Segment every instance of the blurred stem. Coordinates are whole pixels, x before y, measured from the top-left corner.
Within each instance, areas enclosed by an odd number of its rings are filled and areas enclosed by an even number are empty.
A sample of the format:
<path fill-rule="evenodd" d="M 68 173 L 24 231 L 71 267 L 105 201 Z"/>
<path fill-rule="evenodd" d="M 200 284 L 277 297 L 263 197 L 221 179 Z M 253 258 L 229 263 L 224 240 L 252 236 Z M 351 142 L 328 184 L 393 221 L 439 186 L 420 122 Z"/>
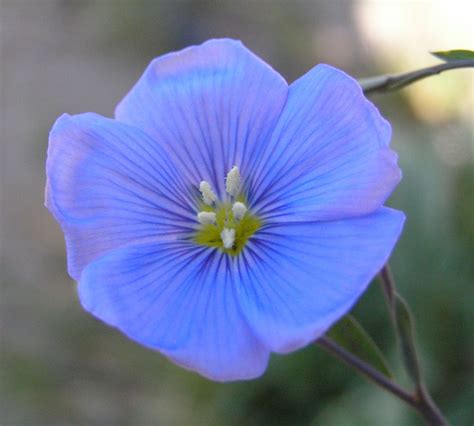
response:
<path fill-rule="evenodd" d="M 323 335 L 315 342 L 322 348 L 339 359 L 369 380 L 397 397 L 405 402 L 417 411 L 425 420 L 427 425 L 434 426 L 448 426 L 449 424 L 434 403 L 423 385 L 412 394 L 403 389 L 399 385 L 387 378 L 362 360 L 340 346 L 332 340 Z"/>
<path fill-rule="evenodd" d="M 413 321 L 412 315 L 410 309 L 404 299 L 397 293 L 395 281 L 389 265 L 387 263 L 380 272 L 380 276 L 383 286 L 384 293 L 392 323 L 393 323 L 401 353 L 407 373 L 417 387 L 423 383 L 422 377 L 414 340 Z"/>
<path fill-rule="evenodd" d="M 337 343 L 325 336 L 322 336 L 315 342 L 320 346 L 330 353 L 338 358 L 349 366 L 374 383 L 406 402 L 411 406 L 415 407 L 416 402 L 413 396 L 372 367 L 353 354 L 337 344 Z"/>
<path fill-rule="evenodd" d="M 407 304 L 397 293 L 395 281 L 387 263 L 380 272 L 384 293 L 391 319 L 394 325 L 407 372 L 415 384 L 415 389 L 412 393 L 404 389 L 367 363 L 326 336 L 321 337 L 315 342 L 321 347 L 372 382 L 389 392 L 415 409 L 424 419 L 427 425 L 434 426 L 448 426 L 448 422 L 432 399 L 422 379 L 414 343 L 411 314 Z"/>
<path fill-rule="evenodd" d="M 376 92 L 383 92 L 397 90 L 424 78 L 439 74 L 448 70 L 463 68 L 470 68 L 474 67 L 474 60 L 468 59 L 470 60 L 458 60 L 456 61 L 443 63 L 433 66 L 410 72 L 394 75 L 385 75 L 362 79 L 358 80 L 365 94 L 368 94 Z"/>
<path fill-rule="evenodd" d="M 379 273 L 382 284 L 383 289 L 385 298 L 391 319 L 393 321 L 395 321 L 394 315 L 395 307 L 394 301 L 396 292 L 395 283 L 391 270 L 388 264 L 386 264 Z"/>
<path fill-rule="evenodd" d="M 415 402 L 414 407 L 424 418 L 429 425 L 447 425 L 449 424 L 440 411 L 432 399 L 423 381 L 420 370 L 413 333 L 411 313 L 408 306 L 404 300 L 398 295 L 394 278 L 388 263 L 382 269 L 379 275 L 381 279 L 384 293 L 391 319 L 397 334 L 397 339 L 404 359 L 407 372 L 414 382 L 415 386 L 415 390 L 413 396 Z"/>

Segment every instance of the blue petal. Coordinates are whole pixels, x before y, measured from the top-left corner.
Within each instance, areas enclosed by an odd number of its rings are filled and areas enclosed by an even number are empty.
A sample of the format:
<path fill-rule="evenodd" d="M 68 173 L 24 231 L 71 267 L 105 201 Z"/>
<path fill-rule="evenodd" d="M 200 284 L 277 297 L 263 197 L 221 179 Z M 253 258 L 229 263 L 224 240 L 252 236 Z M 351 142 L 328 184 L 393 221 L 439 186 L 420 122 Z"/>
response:
<path fill-rule="evenodd" d="M 400 212 L 383 207 L 375 213 L 359 218 L 330 222 L 296 223 L 282 224 L 265 227 L 253 237 L 239 258 L 238 267 L 242 289 L 241 294 L 242 307 L 250 325 L 263 343 L 269 346 L 272 351 L 287 352 L 297 349 L 315 340 L 352 307 L 374 276 L 386 262 L 400 234 L 405 216 Z"/>
<path fill-rule="evenodd" d="M 153 60 L 137 83 L 117 107 L 116 119 L 141 128 L 166 146 L 172 156 L 192 178 L 196 182 L 208 180 L 221 198 L 225 193 L 224 178 L 233 165 L 238 165 L 244 177 L 248 175 L 258 161 L 260 150 L 264 147 L 285 103 L 288 87 L 284 79 L 268 65 L 237 41 L 224 39 L 209 41 L 203 44 L 165 55 Z"/>
<path fill-rule="evenodd" d="M 118 328 L 131 338 L 146 346 L 159 350 L 178 364 L 196 371 L 209 378 L 222 381 L 254 378 L 262 374 L 267 364 L 269 351 L 258 342 L 242 316 L 238 303 L 239 286 L 231 271 L 231 258 L 219 251 L 197 246 L 190 242 L 175 242 L 129 247 L 113 251 L 88 266 L 83 272 L 79 286 L 79 294 L 84 308 L 107 323 Z"/>
<path fill-rule="evenodd" d="M 145 134 L 139 130 L 94 114 L 84 114 L 76 116 L 61 116 L 51 130 L 47 164 L 47 185 L 46 204 L 63 228 L 67 245 L 69 273 L 77 281 L 84 266 L 109 250 L 126 245 L 177 238 L 192 231 L 196 223 L 192 194 L 195 190 L 175 168 L 162 148 Z"/>
<path fill-rule="evenodd" d="M 251 196 L 255 208 L 264 218 L 285 221 L 318 220 L 330 220 L 367 214 L 374 211 L 383 204 L 401 178 L 401 173 L 397 165 L 397 155 L 388 148 L 391 132 L 390 125 L 380 115 L 377 109 L 364 96 L 357 82 L 342 72 L 327 65 L 318 65 L 290 86 L 288 99 L 270 142 L 261 156 L 253 178 L 255 191 Z"/>

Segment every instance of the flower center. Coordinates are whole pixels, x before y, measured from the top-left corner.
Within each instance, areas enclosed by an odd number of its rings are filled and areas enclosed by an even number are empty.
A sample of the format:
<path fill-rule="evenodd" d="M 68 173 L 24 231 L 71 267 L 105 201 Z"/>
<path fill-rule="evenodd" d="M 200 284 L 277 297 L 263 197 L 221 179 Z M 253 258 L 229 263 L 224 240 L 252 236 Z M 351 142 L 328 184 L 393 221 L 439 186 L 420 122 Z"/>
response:
<path fill-rule="evenodd" d="M 239 170 L 235 165 L 226 176 L 226 191 L 229 195 L 228 199 L 223 202 L 220 202 L 208 182 L 202 181 L 199 187 L 202 197 L 202 202 L 201 211 L 197 214 L 197 219 L 201 225 L 195 236 L 195 241 L 199 244 L 211 247 L 215 247 L 231 255 L 236 255 L 240 253 L 249 239 L 261 226 L 261 222 L 259 218 L 249 212 L 245 202 L 245 198 L 240 190 L 240 175 Z"/>

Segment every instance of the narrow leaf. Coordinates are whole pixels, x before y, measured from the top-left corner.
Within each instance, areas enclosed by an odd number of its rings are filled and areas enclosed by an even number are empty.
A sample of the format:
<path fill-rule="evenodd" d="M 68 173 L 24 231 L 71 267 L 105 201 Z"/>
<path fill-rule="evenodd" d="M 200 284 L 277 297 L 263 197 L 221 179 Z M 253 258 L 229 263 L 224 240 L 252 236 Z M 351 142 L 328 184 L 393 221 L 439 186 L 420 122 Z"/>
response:
<path fill-rule="evenodd" d="M 393 378 L 388 365 L 382 353 L 376 344 L 356 319 L 350 315 L 346 315 L 333 326 L 326 335 L 345 349 L 370 365 L 388 378 Z"/>
<path fill-rule="evenodd" d="M 421 383 L 421 374 L 414 343 L 413 321 L 411 312 L 407 304 L 400 295 L 396 294 L 395 303 L 395 310 L 397 319 L 396 324 L 397 333 L 404 363 L 407 372 L 416 385 Z"/>
<path fill-rule="evenodd" d="M 457 50 L 441 51 L 433 52 L 429 52 L 434 56 L 446 62 L 450 62 L 462 60 L 474 60 L 474 51 L 468 50 L 462 50 Z"/>

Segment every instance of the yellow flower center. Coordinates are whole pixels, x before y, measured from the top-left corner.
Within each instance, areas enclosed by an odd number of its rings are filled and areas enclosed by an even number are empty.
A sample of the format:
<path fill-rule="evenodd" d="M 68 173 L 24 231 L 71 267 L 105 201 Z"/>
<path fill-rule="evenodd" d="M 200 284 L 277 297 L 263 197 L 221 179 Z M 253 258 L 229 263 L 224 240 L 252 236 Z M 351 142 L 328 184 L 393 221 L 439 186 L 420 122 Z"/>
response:
<path fill-rule="evenodd" d="M 244 198 L 240 192 L 240 176 L 238 168 L 235 165 L 227 175 L 226 182 L 226 190 L 230 197 L 230 201 L 222 203 L 218 202 L 217 198 L 208 182 L 202 181 L 199 188 L 202 195 L 202 203 L 200 211 L 197 216 L 197 219 L 201 225 L 194 238 L 195 242 L 201 245 L 218 248 L 224 252 L 234 256 L 238 255 L 242 251 L 250 237 L 262 226 L 261 220 L 247 209 Z"/>

